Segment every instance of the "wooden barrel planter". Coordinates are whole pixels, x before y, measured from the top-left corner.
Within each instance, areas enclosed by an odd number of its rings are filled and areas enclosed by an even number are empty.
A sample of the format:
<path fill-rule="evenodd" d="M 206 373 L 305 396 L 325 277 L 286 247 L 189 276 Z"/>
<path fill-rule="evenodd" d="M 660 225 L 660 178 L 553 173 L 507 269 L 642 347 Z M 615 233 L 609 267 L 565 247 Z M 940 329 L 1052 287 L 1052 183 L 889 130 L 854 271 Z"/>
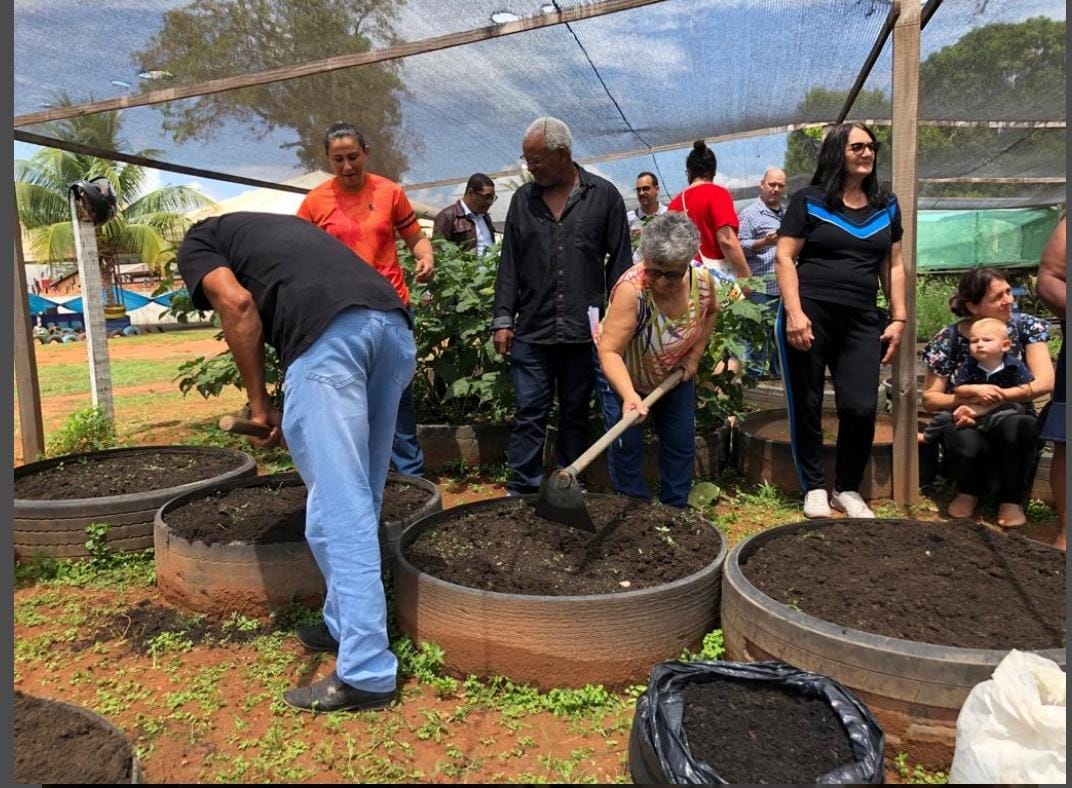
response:
<path fill-rule="evenodd" d="M 88 557 L 86 527 L 92 524 L 106 523 L 110 526 L 106 535 L 108 546 L 115 551 L 134 551 L 153 547 L 153 522 L 156 511 L 167 501 L 180 495 L 231 480 L 256 475 L 256 464 L 252 457 L 241 451 L 209 447 L 179 446 L 150 446 L 117 449 L 58 457 L 15 468 L 14 543 L 16 557 L 27 559 L 39 554 L 56 557 Z M 222 468 L 195 480 L 144 491 L 86 497 L 20 497 L 20 480 L 31 481 L 32 477 L 51 478 L 73 464 L 106 464 L 138 463 L 161 455 L 173 457 L 177 463 L 187 462 L 193 470 L 210 461 Z"/>
<path fill-rule="evenodd" d="M 14 783 L 21 784 L 138 784 L 142 781 L 140 764 L 131 744 L 123 732 L 105 718 L 87 709 L 65 702 L 34 697 L 16 692 L 13 717 L 14 747 Z"/>
<path fill-rule="evenodd" d="M 631 586 L 627 580 L 616 584 L 615 592 L 562 595 L 490 591 L 441 579 L 417 568 L 409 555 L 419 537 L 451 521 L 477 516 L 497 528 L 515 516 L 509 507 L 531 507 L 537 496 L 525 496 L 521 499 L 497 499 L 459 506 L 424 518 L 407 527 L 395 547 L 394 576 L 399 626 L 416 642 L 433 642 L 444 650 L 444 668 L 454 675 L 500 676 L 546 689 L 600 684 L 619 688 L 645 679 L 653 663 L 678 656 L 685 647 L 697 647 L 705 634 L 717 626 L 721 568 L 727 547 L 715 528 L 695 514 L 692 523 L 711 547 L 709 553 L 695 551 L 699 569 L 677 579 L 634 590 L 620 590 Z M 607 506 L 639 504 L 617 496 L 589 495 L 585 499 L 602 536 L 594 536 L 543 520 L 549 541 L 607 538 L 595 509 L 603 499 Z M 523 567 L 542 574 L 544 565 L 531 558 L 520 540 L 504 549 L 516 556 L 511 566 L 494 570 L 511 577 Z M 495 561 L 481 552 L 473 560 Z M 652 557 L 650 563 L 674 564 Z"/>
<path fill-rule="evenodd" d="M 854 692 L 872 712 L 887 735 L 887 753 L 906 752 L 912 762 L 947 771 L 953 759 L 957 715 L 973 686 L 987 679 L 1010 648 L 1033 650 L 1065 667 L 1064 642 L 1034 649 L 1030 643 L 996 643 L 997 637 L 1010 637 L 1009 621 L 1036 620 L 1034 640 L 1064 640 L 1064 554 L 1017 536 L 1008 536 L 969 521 L 934 523 L 832 519 L 810 521 L 772 528 L 746 539 L 731 552 L 725 564 L 721 617 L 728 659 L 756 661 L 778 660 L 834 678 Z M 796 586 L 811 583 L 837 601 L 829 618 L 871 615 L 888 617 L 875 630 L 894 624 L 924 629 L 928 640 L 986 640 L 993 648 L 959 647 L 868 632 L 802 612 L 813 604 L 811 594 Z M 891 549 L 889 540 L 869 552 L 847 553 L 841 539 L 855 529 L 861 540 L 873 538 L 864 528 L 891 537 L 903 547 Z M 1028 614 L 994 613 L 995 597 L 1004 597 L 1032 611 Z M 965 613 L 965 599 L 975 600 L 988 617 L 985 630 Z M 912 614 L 901 611 L 921 610 L 920 604 L 906 601 L 913 588 L 940 588 L 948 581 L 950 591 L 919 591 L 927 612 Z M 789 604 L 778 601 L 754 584 L 747 574 L 760 575 L 764 584 L 775 583 Z M 852 604 L 861 598 L 860 584 L 882 596 L 882 601 L 867 599 L 865 611 Z M 1037 596 L 1048 597 L 1053 591 L 1055 610 L 1036 610 Z M 962 619 L 973 629 L 970 637 L 953 630 Z M 811 580 L 800 581 L 795 566 L 806 567 Z M 775 561 L 763 556 L 762 549 L 779 550 Z M 1022 587 L 1031 586 L 1031 600 L 1022 602 Z M 874 566 L 863 581 L 858 577 Z M 1041 586 L 1044 571 L 1049 585 Z"/>
<path fill-rule="evenodd" d="M 157 584 L 163 596 L 171 602 L 193 611 L 216 615 L 229 615 L 234 612 L 260 618 L 295 601 L 313 608 L 323 602 L 324 581 L 304 536 L 305 489 L 299 474 L 292 472 L 233 481 L 180 496 L 163 505 L 156 514 L 154 531 Z M 286 523 L 272 533 L 286 535 L 268 543 L 223 542 L 184 538 L 167 525 L 168 517 L 182 506 L 207 502 L 239 488 L 255 488 L 267 492 L 296 488 Z M 441 496 L 433 483 L 416 477 L 389 474 L 385 500 L 394 485 L 416 487 L 426 494 L 427 502 L 401 519 L 380 523 L 381 550 L 389 551 L 391 542 L 405 525 L 417 518 L 441 509 Z"/>
<path fill-rule="evenodd" d="M 801 486 L 794 463 L 789 436 L 788 417 L 784 409 L 761 411 L 749 414 L 739 421 L 734 429 L 733 449 L 738 467 L 746 479 L 753 484 L 767 482 L 786 492 L 800 492 Z M 864 499 L 888 497 L 892 494 L 891 470 L 892 466 L 892 419 L 881 413 L 876 415 L 875 438 L 859 492 Z M 836 451 L 837 420 L 835 411 L 823 411 L 824 436 L 823 455 L 824 475 L 829 485 L 833 486 Z"/>

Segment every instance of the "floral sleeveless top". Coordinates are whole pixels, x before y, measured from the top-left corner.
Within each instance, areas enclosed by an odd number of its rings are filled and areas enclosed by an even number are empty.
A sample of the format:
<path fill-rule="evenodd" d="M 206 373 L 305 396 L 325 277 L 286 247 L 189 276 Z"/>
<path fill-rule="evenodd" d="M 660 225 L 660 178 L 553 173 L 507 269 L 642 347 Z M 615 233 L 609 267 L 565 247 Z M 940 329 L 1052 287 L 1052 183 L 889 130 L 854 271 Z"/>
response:
<path fill-rule="evenodd" d="M 614 291 L 624 283 L 630 283 L 637 291 L 637 324 L 632 340 L 627 348 L 624 360 L 637 393 L 650 393 L 677 365 L 699 339 L 704 321 L 713 308 L 717 294 L 711 274 L 707 269 L 689 266 L 690 290 L 686 310 L 680 318 L 672 319 L 662 314 L 656 305 L 647 283 L 643 264 L 637 264 L 626 271 L 618 280 L 610 294 L 613 300 Z"/>

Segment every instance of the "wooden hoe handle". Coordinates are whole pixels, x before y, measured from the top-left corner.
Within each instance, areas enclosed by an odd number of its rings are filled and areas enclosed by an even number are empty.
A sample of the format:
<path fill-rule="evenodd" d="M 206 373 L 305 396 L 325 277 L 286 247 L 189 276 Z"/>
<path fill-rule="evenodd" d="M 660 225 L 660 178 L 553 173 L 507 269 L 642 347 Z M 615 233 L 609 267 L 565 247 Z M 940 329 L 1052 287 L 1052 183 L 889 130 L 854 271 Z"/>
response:
<path fill-rule="evenodd" d="M 268 438 L 271 433 L 271 428 L 265 425 L 246 419 L 230 415 L 225 415 L 219 421 L 218 428 L 226 432 L 244 435 L 263 439 Z"/>

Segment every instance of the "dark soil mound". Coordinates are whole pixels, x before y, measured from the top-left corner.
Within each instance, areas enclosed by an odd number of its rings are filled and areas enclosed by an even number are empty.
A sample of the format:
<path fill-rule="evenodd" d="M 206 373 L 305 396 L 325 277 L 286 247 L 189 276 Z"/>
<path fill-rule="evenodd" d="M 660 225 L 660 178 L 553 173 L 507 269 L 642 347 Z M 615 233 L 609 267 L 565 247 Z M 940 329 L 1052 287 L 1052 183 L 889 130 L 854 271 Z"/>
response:
<path fill-rule="evenodd" d="M 269 629 L 255 621 L 215 621 L 202 616 L 185 614 L 175 609 L 154 604 L 146 599 L 129 608 L 103 618 L 90 636 L 72 645 L 75 652 L 90 648 L 97 643 L 115 640 L 125 640 L 133 652 L 144 655 L 153 652 L 156 639 L 165 633 L 189 642 L 193 646 L 216 643 L 246 643 L 264 634 Z"/>
<path fill-rule="evenodd" d="M 385 488 L 381 512 L 381 522 L 386 523 L 401 522 L 411 517 L 423 508 L 433 497 L 432 493 L 419 487 L 401 482 L 388 481 Z"/>
<path fill-rule="evenodd" d="M 50 701 L 25 695 L 16 690 L 14 700 L 14 782 L 20 784 L 114 784 L 131 782 L 132 750 L 125 738 L 70 707 Z"/>
<path fill-rule="evenodd" d="M 300 484 L 288 487 L 265 485 L 235 488 L 192 500 L 166 513 L 165 521 L 169 529 L 188 541 L 198 541 L 208 544 L 277 544 L 304 540 L 306 492 L 305 485 Z M 382 512 L 382 521 L 398 521 L 415 514 L 431 499 L 432 493 L 415 486 L 389 480 L 385 488 Z"/>
<path fill-rule="evenodd" d="M 963 521 L 944 523 L 878 520 L 871 522 L 830 523 L 812 531 L 785 534 L 758 547 L 741 568 L 750 582 L 772 598 L 821 619 L 857 630 L 913 641 L 960 647 L 1003 650 L 1064 648 L 1065 641 L 1065 601 L 1066 573 L 1064 553 L 1017 535 L 1006 535 L 980 525 Z"/>
<path fill-rule="evenodd" d="M 597 528 L 596 535 L 536 517 L 532 504 L 521 500 L 504 501 L 501 505 L 472 510 L 430 528 L 404 549 L 405 556 L 416 568 L 438 578 L 464 586 L 498 592 L 554 596 L 616 593 L 656 586 L 693 574 L 714 561 L 721 548 L 721 537 L 715 529 L 695 513 L 616 496 L 589 497 L 586 505 Z"/>
<path fill-rule="evenodd" d="M 241 455 L 173 451 L 155 452 L 147 450 L 96 459 L 74 460 L 16 478 L 14 484 L 14 497 L 18 499 L 37 500 L 61 500 L 102 497 L 138 493 L 175 487 L 215 477 L 238 467 L 242 461 Z"/>
<path fill-rule="evenodd" d="M 811 698 L 760 682 L 742 681 L 692 682 L 682 690 L 685 703 L 683 722 L 690 752 L 696 758 L 705 762 L 729 783 L 813 784 L 822 775 L 853 760 L 851 744 L 843 726 L 825 699 Z"/>

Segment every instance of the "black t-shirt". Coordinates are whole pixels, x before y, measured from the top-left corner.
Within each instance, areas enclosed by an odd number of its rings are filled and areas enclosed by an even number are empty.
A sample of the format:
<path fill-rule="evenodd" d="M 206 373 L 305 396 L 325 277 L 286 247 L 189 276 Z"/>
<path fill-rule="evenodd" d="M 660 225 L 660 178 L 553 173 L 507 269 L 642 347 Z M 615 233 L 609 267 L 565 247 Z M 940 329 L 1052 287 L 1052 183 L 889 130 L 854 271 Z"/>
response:
<path fill-rule="evenodd" d="M 797 270 L 800 297 L 864 308 L 875 306 L 878 286 L 878 272 L 893 243 L 900 242 L 903 233 L 900 210 L 895 196 L 890 194 L 884 206 L 855 209 L 840 206 L 833 210 L 826 205 L 824 192 L 817 186 L 809 186 L 793 195 L 779 229 L 779 235 L 805 239 L 797 261 Z"/>
<path fill-rule="evenodd" d="M 284 369 L 315 341 L 337 313 L 348 307 L 357 306 L 384 311 L 399 310 L 409 317 L 391 283 L 337 239 L 302 218 L 284 215 L 240 212 L 207 219 L 190 228 L 178 251 L 178 267 L 196 308 L 212 309 L 201 287 L 201 278 L 218 267 L 230 267 L 239 283 L 251 293 L 263 323 L 266 341 L 278 350 Z"/>

